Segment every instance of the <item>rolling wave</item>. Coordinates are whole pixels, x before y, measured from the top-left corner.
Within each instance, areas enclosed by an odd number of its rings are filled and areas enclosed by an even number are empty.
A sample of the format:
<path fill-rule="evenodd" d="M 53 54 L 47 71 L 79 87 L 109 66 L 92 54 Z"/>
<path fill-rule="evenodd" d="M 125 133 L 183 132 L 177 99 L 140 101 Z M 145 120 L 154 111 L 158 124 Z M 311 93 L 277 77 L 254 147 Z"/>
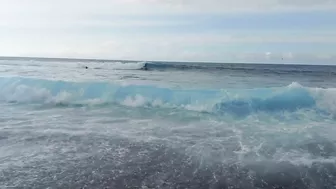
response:
<path fill-rule="evenodd" d="M 157 62 L 146 62 L 141 70 L 157 70 L 161 71 L 168 70 L 190 70 L 215 71 L 213 70 L 220 71 L 235 71 L 240 72 L 259 73 L 288 74 L 299 73 L 303 74 L 318 75 L 336 75 L 336 68 L 333 66 L 329 66 L 329 69 L 326 70 L 314 65 L 293 65 L 289 68 L 288 65 L 281 65 L 259 64 L 236 64 L 225 63 L 227 64 L 219 63 L 179 63 Z"/>
<path fill-rule="evenodd" d="M 297 83 L 293 83 L 285 87 L 273 88 L 239 89 L 213 90 L 186 90 L 163 88 L 152 86 L 129 85 L 125 86 L 104 82 L 76 82 L 56 81 L 37 79 L 14 77 L 0 78 L 0 101 L 4 102 L 19 103 L 46 103 L 68 105 L 80 105 L 84 106 L 88 105 L 107 104 L 121 104 L 126 106 L 135 107 L 141 106 L 152 107 L 184 108 L 188 110 L 207 112 L 218 114 L 231 114 L 243 116 L 258 112 L 264 112 L 268 113 L 279 112 L 293 112 L 299 110 L 316 110 L 334 115 L 336 112 L 336 89 L 331 88 L 327 89 L 317 88 L 310 88 L 304 87 Z"/>

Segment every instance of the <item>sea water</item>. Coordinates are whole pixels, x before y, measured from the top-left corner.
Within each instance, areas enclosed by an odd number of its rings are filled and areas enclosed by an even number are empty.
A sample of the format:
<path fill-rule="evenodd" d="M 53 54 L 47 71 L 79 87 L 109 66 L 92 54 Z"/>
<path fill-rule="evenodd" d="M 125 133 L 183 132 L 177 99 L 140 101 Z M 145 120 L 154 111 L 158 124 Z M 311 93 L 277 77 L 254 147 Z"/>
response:
<path fill-rule="evenodd" d="M 11 58 L 0 60 L 0 188 L 163 188 L 240 188 L 244 189 L 263 188 L 303 188 L 330 189 L 336 186 L 336 67 L 325 66 L 250 64 L 179 63 L 159 62 L 137 62 L 84 60 Z"/>

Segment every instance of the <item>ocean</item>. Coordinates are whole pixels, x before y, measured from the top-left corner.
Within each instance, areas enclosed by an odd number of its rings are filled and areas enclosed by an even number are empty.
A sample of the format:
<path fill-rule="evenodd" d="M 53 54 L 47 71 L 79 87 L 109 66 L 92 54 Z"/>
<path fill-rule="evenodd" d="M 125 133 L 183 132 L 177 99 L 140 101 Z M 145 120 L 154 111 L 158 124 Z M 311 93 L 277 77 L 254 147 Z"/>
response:
<path fill-rule="evenodd" d="M 0 188 L 111 188 L 115 189 L 134 188 L 148 189 L 153 188 L 167 189 L 172 188 L 215 189 L 219 188 L 244 189 L 331 189 L 336 187 L 336 66 L 307 65 L 240 64 L 115 61 L 25 58 L 1 58 L 0 66 Z"/>

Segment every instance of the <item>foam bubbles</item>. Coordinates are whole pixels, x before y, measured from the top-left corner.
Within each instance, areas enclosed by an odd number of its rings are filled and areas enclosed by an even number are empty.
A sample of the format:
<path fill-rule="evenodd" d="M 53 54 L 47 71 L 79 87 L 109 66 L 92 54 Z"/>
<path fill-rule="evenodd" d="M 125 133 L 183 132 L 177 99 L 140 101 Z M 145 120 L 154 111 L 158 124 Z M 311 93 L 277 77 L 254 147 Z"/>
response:
<path fill-rule="evenodd" d="M 323 89 L 321 88 L 309 88 L 310 93 L 313 95 L 317 102 L 317 106 L 322 109 L 327 111 L 335 116 L 336 116 L 336 89 L 334 88 Z"/>
<path fill-rule="evenodd" d="M 139 70 L 144 68 L 146 64 L 146 62 L 138 62 L 130 63 L 116 62 L 112 62 L 114 63 L 103 64 L 99 64 L 94 66 L 94 69 L 103 69 L 120 70 Z"/>
<path fill-rule="evenodd" d="M 12 85 L 7 88 L 3 88 L 1 91 L 1 95 L 2 99 L 8 102 L 18 102 L 22 103 L 37 102 L 44 102 L 51 97 L 51 92 L 44 88 L 37 88 L 19 84 L 20 85 Z"/>
<path fill-rule="evenodd" d="M 145 98 L 140 95 L 136 94 L 138 95 L 134 95 L 136 96 L 134 97 L 127 96 L 123 102 L 122 103 L 122 104 L 127 106 L 134 107 L 144 106 L 146 102 Z"/>

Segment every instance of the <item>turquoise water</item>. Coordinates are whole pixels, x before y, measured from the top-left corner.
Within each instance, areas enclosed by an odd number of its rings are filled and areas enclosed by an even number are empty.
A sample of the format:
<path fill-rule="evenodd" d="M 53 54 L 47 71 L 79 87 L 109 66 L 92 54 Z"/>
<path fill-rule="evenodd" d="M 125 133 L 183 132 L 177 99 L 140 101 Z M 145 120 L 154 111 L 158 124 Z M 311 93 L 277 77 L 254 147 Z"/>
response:
<path fill-rule="evenodd" d="M 336 107 L 336 66 L 272 65 L 147 62 L 131 62 L 42 59 L 2 59 L 0 63 L 0 121 L 0 188 L 201 188 L 336 188 L 336 129 L 335 125 Z"/>

